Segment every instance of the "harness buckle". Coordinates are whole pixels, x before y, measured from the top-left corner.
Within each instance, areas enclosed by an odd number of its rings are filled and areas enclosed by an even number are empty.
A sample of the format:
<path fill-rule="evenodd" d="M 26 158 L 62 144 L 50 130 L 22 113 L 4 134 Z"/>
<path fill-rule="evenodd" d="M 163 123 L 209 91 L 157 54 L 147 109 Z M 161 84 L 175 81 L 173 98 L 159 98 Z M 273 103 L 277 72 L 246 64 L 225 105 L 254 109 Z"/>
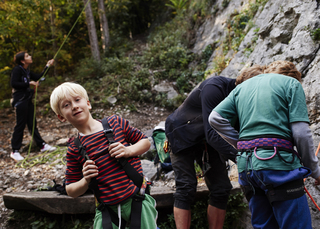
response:
<path fill-rule="evenodd" d="M 104 129 L 103 131 L 105 136 L 106 136 L 109 141 L 110 144 L 115 143 L 115 141 L 113 137 L 113 129 L 109 128 L 108 129 Z"/>
<path fill-rule="evenodd" d="M 106 209 L 106 205 L 103 203 L 99 203 L 99 205 L 97 207 L 98 210 L 102 212 L 103 211 Z"/>
<path fill-rule="evenodd" d="M 139 194 L 135 195 L 133 198 L 132 196 L 133 201 L 140 202 L 144 200 L 145 198 L 145 196 L 144 195 L 140 195 Z"/>

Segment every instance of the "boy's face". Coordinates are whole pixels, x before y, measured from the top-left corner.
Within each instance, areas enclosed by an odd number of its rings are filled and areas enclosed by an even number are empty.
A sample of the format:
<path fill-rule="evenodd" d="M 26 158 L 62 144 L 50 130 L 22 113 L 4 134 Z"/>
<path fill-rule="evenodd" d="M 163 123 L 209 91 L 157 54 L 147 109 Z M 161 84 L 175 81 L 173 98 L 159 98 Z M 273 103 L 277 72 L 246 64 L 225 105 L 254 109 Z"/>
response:
<path fill-rule="evenodd" d="M 89 110 L 92 108 L 90 102 L 88 101 L 84 98 L 78 95 L 74 96 L 67 94 L 65 98 L 64 99 L 60 101 L 59 106 L 61 113 L 61 115 L 58 115 L 59 120 L 63 122 L 67 121 L 73 125 L 77 126 L 78 125 L 83 123 L 87 121 L 90 115 L 90 114 Z"/>

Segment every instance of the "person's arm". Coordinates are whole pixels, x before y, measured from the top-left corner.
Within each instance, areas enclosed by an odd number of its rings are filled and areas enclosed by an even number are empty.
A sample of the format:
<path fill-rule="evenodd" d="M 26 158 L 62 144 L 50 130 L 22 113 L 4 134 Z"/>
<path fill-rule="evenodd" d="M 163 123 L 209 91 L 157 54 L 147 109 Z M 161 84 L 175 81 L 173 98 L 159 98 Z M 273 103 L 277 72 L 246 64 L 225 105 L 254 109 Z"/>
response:
<path fill-rule="evenodd" d="M 87 190 L 89 186 L 89 184 L 92 178 L 98 176 L 98 168 L 92 160 L 87 160 L 84 164 L 82 169 L 83 177 L 82 179 L 76 182 L 66 185 L 66 191 L 68 195 L 74 198 L 84 194 Z"/>
<path fill-rule="evenodd" d="M 291 128 L 295 146 L 297 147 L 298 152 L 301 157 L 302 162 L 304 166 L 308 167 L 312 172 L 311 176 L 315 179 L 316 179 L 316 184 L 319 185 L 320 183 L 320 169 L 318 163 L 318 159 L 315 154 L 313 141 L 311 131 L 307 122 L 295 122 L 291 124 Z"/>
<path fill-rule="evenodd" d="M 225 141 L 210 125 L 208 119 L 211 112 L 227 95 L 226 95 L 222 92 L 220 88 L 214 85 L 206 85 L 202 90 L 201 94 L 202 114 L 206 139 L 209 144 L 222 155 L 234 161 L 237 154 L 237 150 Z"/>
<path fill-rule="evenodd" d="M 141 139 L 141 140 L 134 144 L 127 147 L 122 144 L 119 142 L 114 143 L 109 146 L 109 152 L 112 157 L 119 158 L 124 157 L 126 158 L 138 156 L 148 151 L 151 145 L 150 141 L 147 139 Z"/>
<path fill-rule="evenodd" d="M 217 112 L 213 110 L 209 116 L 208 121 L 209 122 L 211 127 L 217 131 L 219 135 L 236 149 L 239 136 L 238 132 L 233 128 L 228 120 L 224 118 Z"/>
<path fill-rule="evenodd" d="M 52 65 L 54 64 L 54 60 L 52 59 L 48 61 L 45 67 L 41 73 L 39 74 L 32 72 L 30 72 L 30 79 L 34 80 L 32 81 L 37 81 L 43 76 L 47 69 L 48 68 Z M 35 86 L 37 86 L 36 84 Z"/>

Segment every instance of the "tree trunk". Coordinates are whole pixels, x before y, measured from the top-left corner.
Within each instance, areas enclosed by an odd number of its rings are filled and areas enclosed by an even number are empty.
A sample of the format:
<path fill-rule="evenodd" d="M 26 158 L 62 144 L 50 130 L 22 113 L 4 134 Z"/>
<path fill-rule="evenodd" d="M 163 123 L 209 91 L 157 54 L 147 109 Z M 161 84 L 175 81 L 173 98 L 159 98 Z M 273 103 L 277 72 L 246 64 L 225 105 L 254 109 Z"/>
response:
<path fill-rule="evenodd" d="M 102 47 L 104 53 L 106 49 L 109 45 L 109 39 L 110 41 L 109 32 L 108 21 L 105 13 L 105 9 L 104 0 L 98 0 L 98 10 L 100 22 L 101 33 Z"/>
<path fill-rule="evenodd" d="M 88 32 L 89 36 L 90 44 L 92 55 L 95 60 L 100 61 L 100 54 L 98 44 L 97 34 L 96 31 L 94 19 L 91 6 L 91 3 L 89 2 L 85 10 L 87 27 L 88 27 Z M 90 1 L 88 0 L 83 0 L 83 1 L 86 6 L 87 1 Z"/>

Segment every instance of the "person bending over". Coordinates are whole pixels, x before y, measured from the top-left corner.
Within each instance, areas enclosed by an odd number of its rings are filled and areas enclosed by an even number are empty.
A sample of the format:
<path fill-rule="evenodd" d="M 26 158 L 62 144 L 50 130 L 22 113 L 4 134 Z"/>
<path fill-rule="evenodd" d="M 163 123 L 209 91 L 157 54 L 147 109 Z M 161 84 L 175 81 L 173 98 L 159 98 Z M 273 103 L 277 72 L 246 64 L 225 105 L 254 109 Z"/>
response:
<path fill-rule="evenodd" d="M 311 133 L 305 96 L 301 83 L 301 74 L 292 62 L 284 61 L 276 61 L 267 66 L 265 73 L 253 77 L 240 85 L 212 111 L 209 117 L 209 123 L 223 138 L 239 151 L 237 162 L 239 177 L 239 182 L 249 203 L 249 207 L 252 215 L 252 222 L 253 228 L 267 229 L 272 228 L 284 228 L 288 229 L 299 228 L 312 229 L 312 224 L 307 199 L 304 193 L 303 179 L 310 175 L 315 179 L 315 184 L 320 185 L 320 169 L 318 165 L 318 159 L 314 153 L 314 147 Z M 239 133 L 228 122 L 234 117 L 238 117 L 240 125 Z M 298 152 L 294 150 L 295 145 Z"/>

